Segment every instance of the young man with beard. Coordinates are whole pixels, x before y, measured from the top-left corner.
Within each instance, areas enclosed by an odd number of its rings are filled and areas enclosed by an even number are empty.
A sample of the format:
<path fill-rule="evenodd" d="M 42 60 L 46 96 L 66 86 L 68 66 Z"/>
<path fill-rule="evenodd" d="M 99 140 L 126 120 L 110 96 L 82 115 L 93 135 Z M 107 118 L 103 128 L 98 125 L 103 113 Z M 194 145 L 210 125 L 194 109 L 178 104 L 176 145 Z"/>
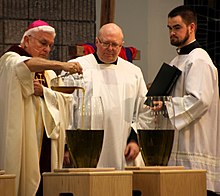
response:
<path fill-rule="evenodd" d="M 167 26 L 169 30 L 170 40 L 171 45 L 176 46 L 178 55 L 171 61 L 170 65 L 174 65 L 180 69 L 182 73 L 175 86 L 171 94 L 173 98 L 175 113 L 175 118 L 176 134 L 171 157 L 169 163 L 171 165 L 181 165 L 188 169 L 202 169 L 207 170 L 207 196 L 220 194 L 220 150 L 219 146 L 220 136 L 218 132 L 219 116 L 219 101 L 218 78 L 217 70 L 207 52 L 201 48 L 196 40 L 195 34 L 197 27 L 197 17 L 194 10 L 186 6 L 178 6 L 171 11 L 168 15 L 168 22 Z"/>

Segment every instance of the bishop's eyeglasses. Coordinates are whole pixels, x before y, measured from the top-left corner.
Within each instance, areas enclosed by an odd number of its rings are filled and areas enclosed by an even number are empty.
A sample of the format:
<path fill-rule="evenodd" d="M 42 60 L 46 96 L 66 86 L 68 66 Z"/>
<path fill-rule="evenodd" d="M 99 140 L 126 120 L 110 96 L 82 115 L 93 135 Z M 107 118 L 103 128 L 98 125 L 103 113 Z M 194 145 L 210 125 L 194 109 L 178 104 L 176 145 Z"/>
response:
<path fill-rule="evenodd" d="M 37 40 L 38 42 L 41 46 L 41 47 L 45 48 L 49 47 L 51 51 L 54 49 L 54 45 L 49 43 L 47 43 L 49 42 L 43 39 L 39 39 L 31 35 L 28 36 L 31 37 Z"/>

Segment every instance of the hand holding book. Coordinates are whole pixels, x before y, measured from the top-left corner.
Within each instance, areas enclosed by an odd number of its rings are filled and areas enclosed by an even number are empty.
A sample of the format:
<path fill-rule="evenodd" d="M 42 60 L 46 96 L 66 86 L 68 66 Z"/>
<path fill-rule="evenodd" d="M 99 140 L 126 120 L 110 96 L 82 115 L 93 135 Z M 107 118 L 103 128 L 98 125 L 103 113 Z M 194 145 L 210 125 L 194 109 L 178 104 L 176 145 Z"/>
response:
<path fill-rule="evenodd" d="M 177 67 L 169 65 L 170 64 L 164 63 L 163 63 L 160 69 L 152 83 L 150 87 L 146 96 L 168 96 L 171 92 L 172 89 L 182 72 Z M 148 98 L 145 103 L 145 104 L 149 105 L 148 100 Z"/>

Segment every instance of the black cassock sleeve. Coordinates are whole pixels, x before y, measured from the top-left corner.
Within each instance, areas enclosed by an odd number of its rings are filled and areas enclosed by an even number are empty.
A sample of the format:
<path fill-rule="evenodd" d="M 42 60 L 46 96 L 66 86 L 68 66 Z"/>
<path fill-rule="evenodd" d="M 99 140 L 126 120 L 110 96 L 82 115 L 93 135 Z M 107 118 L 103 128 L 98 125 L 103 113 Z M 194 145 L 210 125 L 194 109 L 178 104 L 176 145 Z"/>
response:
<path fill-rule="evenodd" d="M 131 131 L 129 136 L 127 140 L 127 144 L 132 140 L 136 142 L 138 144 L 137 134 L 136 133 L 132 127 L 131 130 Z"/>

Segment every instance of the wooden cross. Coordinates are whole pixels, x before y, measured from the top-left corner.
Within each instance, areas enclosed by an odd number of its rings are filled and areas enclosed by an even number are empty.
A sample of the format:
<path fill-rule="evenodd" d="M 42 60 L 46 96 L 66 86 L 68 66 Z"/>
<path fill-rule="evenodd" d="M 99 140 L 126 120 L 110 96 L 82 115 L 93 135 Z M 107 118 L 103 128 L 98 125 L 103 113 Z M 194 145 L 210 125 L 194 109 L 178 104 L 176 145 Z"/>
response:
<path fill-rule="evenodd" d="M 115 0 L 102 0 L 101 3 L 101 8 L 100 23 L 100 27 L 107 23 L 113 22 L 114 24 L 115 12 Z M 85 47 L 76 45 L 74 46 L 69 46 L 69 54 L 70 58 L 75 58 L 79 56 L 83 56 L 84 54 L 84 48 Z M 140 50 L 137 50 L 137 53 L 134 59 L 136 60 L 140 60 Z"/>
<path fill-rule="evenodd" d="M 101 10 L 100 23 L 100 27 L 105 24 L 110 22 L 114 22 L 115 12 L 115 0 L 102 0 L 101 3 Z"/>

